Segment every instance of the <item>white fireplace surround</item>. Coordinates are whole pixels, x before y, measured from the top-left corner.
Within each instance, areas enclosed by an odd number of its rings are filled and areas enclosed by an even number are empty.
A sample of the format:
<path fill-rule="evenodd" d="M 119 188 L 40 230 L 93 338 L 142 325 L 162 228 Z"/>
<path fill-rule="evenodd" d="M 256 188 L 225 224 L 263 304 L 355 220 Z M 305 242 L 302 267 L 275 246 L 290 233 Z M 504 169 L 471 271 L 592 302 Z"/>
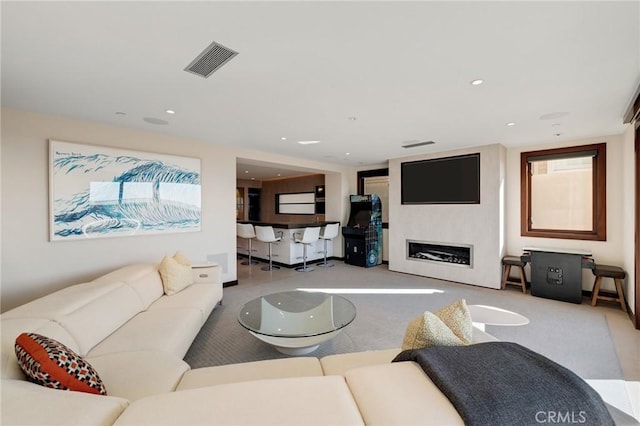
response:
<path fill-rule="evenodd" d="M 501 144 L 493 144 L 437 153 L 426 153 L 413 156 L 393 159 L 389 160 L 389 215 L 391 222 L 389 232 L 389 270 L 394 271 L 497 289 L 501 287 L 501 258 L 504 253 L 504 206 L 506 150 Z M 480 153 L 480 204 L 444 204 L 402 205 L 401 200 L 401 164 L 405 162 L 470 154 Z M 407 240 L 431 242 L 440 242 L 444 245 L 469 245 L 473 246 L 472 267 L 450 267 L 451 263 L 423 261 L 407 258 Z M 425 185 L 436 183 L 424 182 Z"/>
<path fill-rule="evenodd" d="M 473 268 L 473 245 L 469 244 L 447 243 L 441 242 L 423 241 L 408 239 L 406 241 L 406 255 L 408 260 L 430 262 L 449 266 L 469 268 Z"/>

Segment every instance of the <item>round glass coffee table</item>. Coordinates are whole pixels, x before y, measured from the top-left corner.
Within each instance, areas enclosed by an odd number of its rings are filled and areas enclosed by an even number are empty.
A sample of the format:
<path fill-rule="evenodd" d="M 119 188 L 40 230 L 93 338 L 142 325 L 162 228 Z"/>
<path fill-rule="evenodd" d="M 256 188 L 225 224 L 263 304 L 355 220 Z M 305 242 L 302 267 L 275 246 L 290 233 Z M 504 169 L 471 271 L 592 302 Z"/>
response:
<path fill-rule="evenodd" d="M 238 317 L 239 323 L 257 338 L 275 347 L 279 352 L 289 355 L 301 355 L 309 353 L 317 349 L 319 345 L 335 336 L 355 319 L 356 313 L 355 307 L 350 301 L 343 297 L 324 293 L 314 293 L 302 291 L 288 291 L 262 296 L 250 301 L 241 308 Z"/>

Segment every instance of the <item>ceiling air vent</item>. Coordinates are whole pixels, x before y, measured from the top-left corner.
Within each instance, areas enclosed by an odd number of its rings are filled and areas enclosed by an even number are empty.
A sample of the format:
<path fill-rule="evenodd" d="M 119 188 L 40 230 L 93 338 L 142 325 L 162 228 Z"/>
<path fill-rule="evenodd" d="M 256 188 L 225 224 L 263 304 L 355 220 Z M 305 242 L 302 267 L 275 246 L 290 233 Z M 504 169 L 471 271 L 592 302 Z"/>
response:
<path fill-rule="evenodd" d="M 420 142 L 410 142 L 402 145 L 403 148 L 413 148 L 426 145 L 430 145 L 436 143 L 433 141 L 422 141 Z"/>
<path fill-rule="evenodd" d="M 238 53 L 216 42 L 213 42 L 188 65 L 184 70 L 202 77 L 207 78 L 213 73 L 238 54 Z"/>

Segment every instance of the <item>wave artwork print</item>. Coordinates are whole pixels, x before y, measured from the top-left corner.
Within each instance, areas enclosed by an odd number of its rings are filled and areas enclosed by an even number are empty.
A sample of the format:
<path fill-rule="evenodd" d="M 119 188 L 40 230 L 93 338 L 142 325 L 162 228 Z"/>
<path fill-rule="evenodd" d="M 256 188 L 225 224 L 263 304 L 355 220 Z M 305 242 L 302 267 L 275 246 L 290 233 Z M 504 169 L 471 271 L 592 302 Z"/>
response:
<path fill-rule="evenodd" d="M 201 200 L 200 159 L 193 158 L 116 149 L 112 148 L 56 141 L 50 141 L 51 241 L 178 232 L 195 232 L 201 229 Z"/>

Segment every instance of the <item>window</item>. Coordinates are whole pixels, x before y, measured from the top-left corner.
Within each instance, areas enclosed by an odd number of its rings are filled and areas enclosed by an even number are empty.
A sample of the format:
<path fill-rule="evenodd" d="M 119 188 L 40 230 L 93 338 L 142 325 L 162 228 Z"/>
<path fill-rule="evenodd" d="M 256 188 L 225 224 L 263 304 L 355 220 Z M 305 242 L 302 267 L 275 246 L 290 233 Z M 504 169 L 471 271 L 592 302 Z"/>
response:
<path fill-rule="evenodd" d="M 573 239 L 606 241 L 606 143 L 592 145 L 554 149 L 521 153 L 521 236 Z"/>

